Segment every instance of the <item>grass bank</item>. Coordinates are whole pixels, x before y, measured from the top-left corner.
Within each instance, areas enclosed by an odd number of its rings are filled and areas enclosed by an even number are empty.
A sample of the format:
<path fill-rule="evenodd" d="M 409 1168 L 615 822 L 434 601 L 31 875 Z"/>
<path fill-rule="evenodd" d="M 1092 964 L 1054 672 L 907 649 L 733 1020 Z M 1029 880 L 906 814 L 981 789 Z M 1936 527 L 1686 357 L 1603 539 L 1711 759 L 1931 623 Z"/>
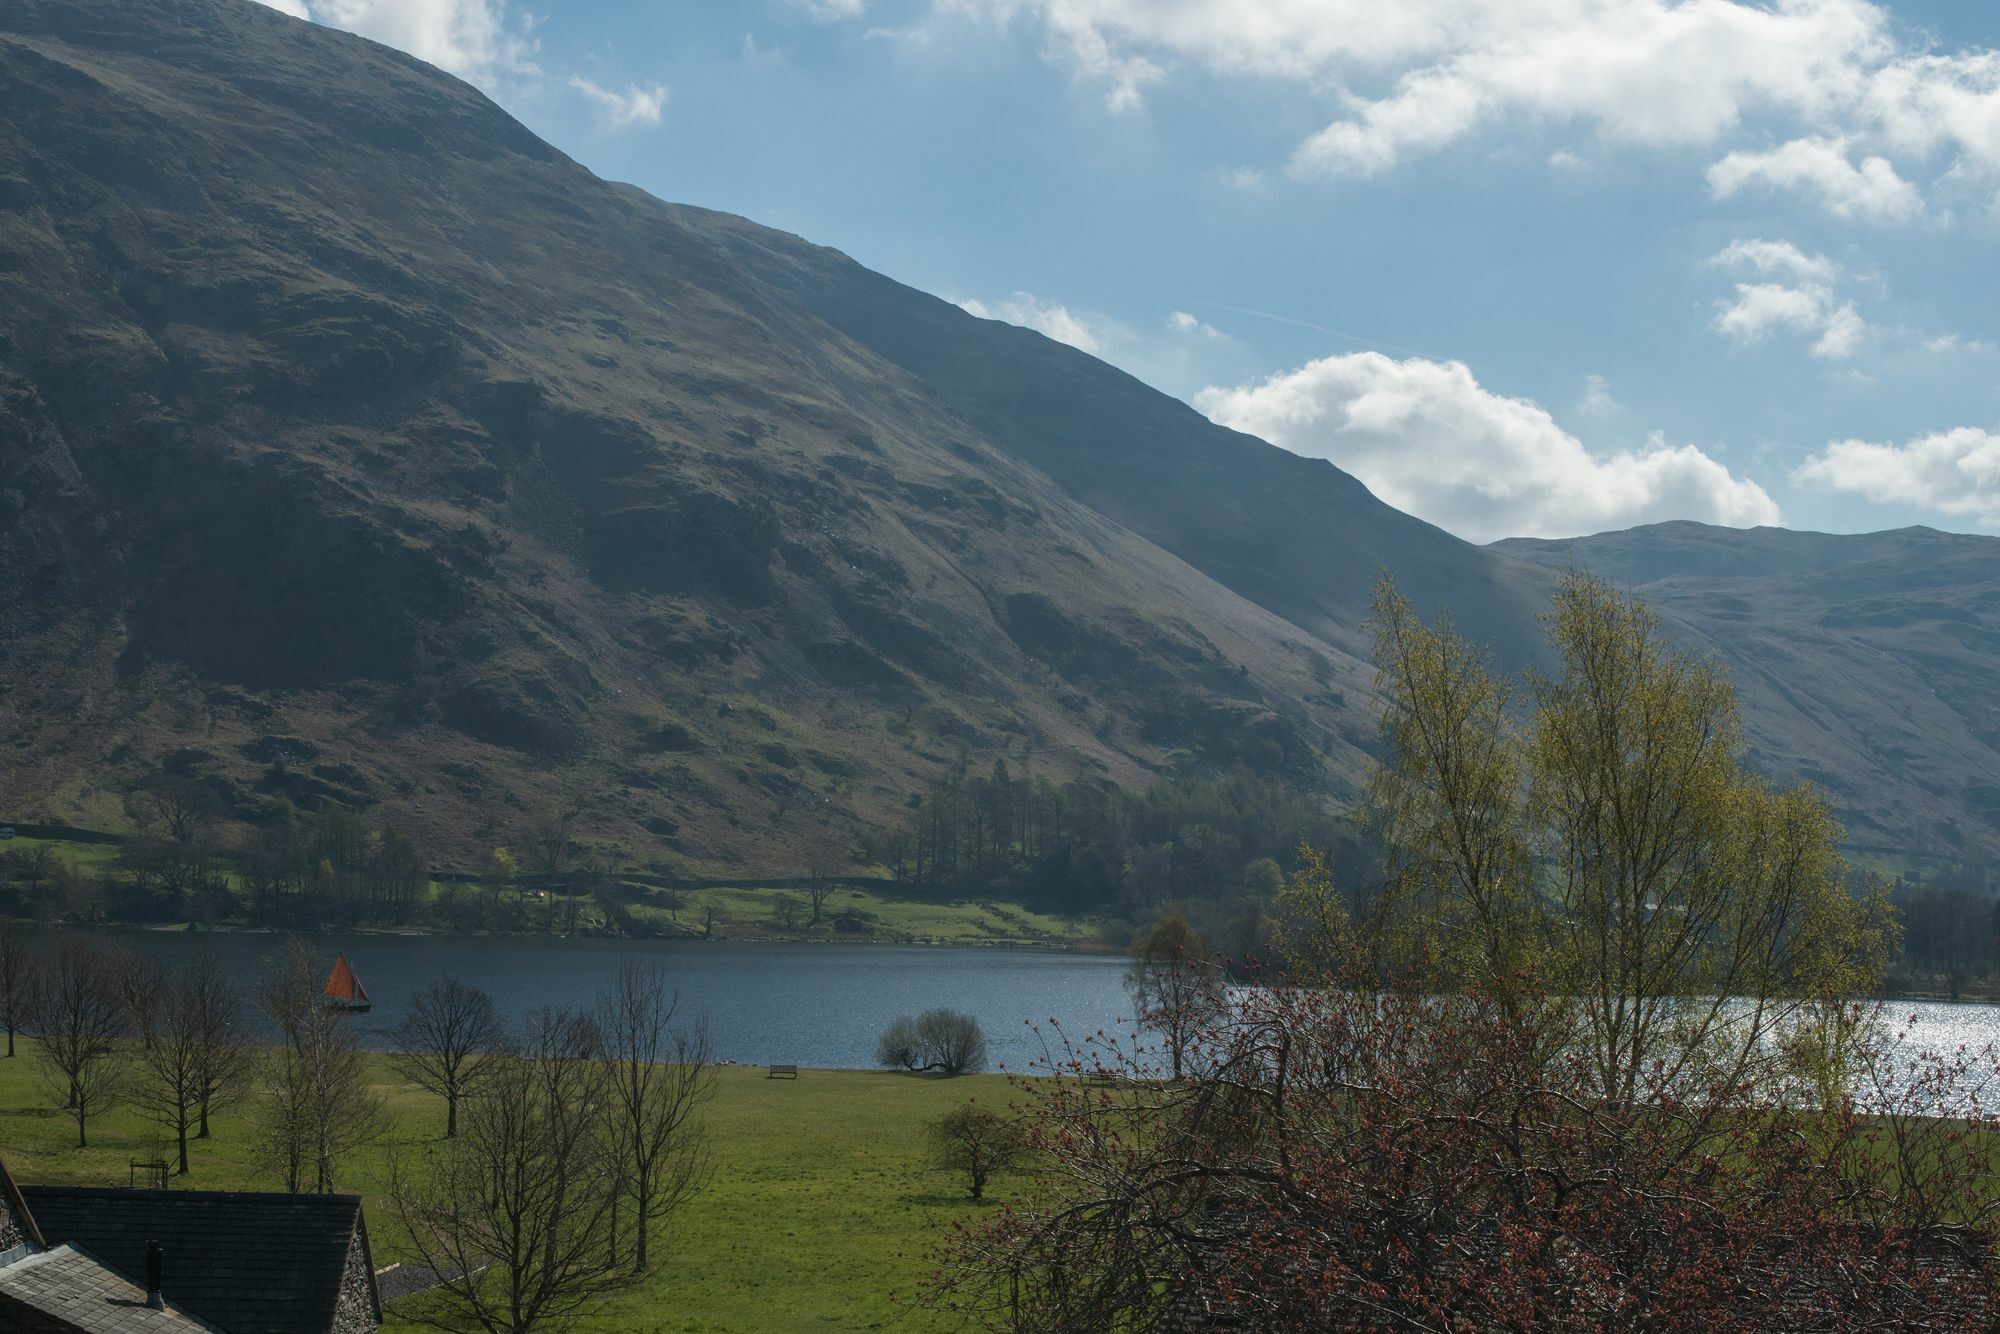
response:
<path fill-rule="evenodd" d="M 1012 1195 L 1006 1179 L 993 1183 L 986 1205 L 973 1205 L 955 1179 L 924 1164 L 921 1123 L 968 1098 L 1005 1102 L 1011 1090 L 1000 1075 L 941 1080 L 876 1073 L 803 1071 L 798 1081 L 768 1080 L 762 1068 L 724 1067 L 708 1115 L 716 1152 L 714 1180 L 674 1223 L 662 1261 L 646 1279 L 613 1297 L 588 1323 L 587 1329 L 681 1332 L 952 1328 L 949 1321 L 899 1304 L 923 1272 L 926 1249 L 951 1224 Z M 89 1149 L 74 1149 L 73 1125 L 45 1094 L 31 1045 L 23 1043 L 21 1056 L 0 1062 L 0 1152 L 22 1182 L 125 1185 L 132 1159 L 171 1158 L 158 1131 L 125 1108 L 93 1123 Z M 377 1090 L 389 1105 L 390 1130 L 381 1142 L 355 1155 L 342 1171 L 342 1186 L 365 1194 L 377 1266 L 407 1257 L 393 1215 L 381 1198 L 391 1153 L 421 1154 L 442 1130 L 442 1103 L 399 1079 L 385 1058 L 373 1058 Z M 274 1181 L 256 1165 L 249 1125 L 238 1110 L 217 1119 L 214 1138 L 194 1146 L 191 1175 L 171 1184 L 200 1189 L 272 1189 Z"/>

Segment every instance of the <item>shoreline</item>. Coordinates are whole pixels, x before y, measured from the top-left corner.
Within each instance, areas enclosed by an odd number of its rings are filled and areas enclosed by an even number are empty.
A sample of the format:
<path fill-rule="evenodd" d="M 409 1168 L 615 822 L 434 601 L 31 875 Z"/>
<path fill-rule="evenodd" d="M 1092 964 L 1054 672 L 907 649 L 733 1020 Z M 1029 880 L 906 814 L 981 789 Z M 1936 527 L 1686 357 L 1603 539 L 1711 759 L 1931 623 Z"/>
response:
<path fill-rule="evenodd" d="M 648 935 L 626 935 L 593 932 L 561 933 L 451 930 L 425 927 L 339 926 L 288 927 L 230 923 L 210 924 L 113 921 L 23 920 L 25 927 L 53 931 L 125 930 L 166 935 L 291 936 L 345 936 L 407 939 L 657 943 L 704 945 L 782 945 L 997 950 L 1118 958 L 1125 952 L 1101 942 L 1015 939 L 953 939 L 937 937 L 831 936 L 740 934 L 709 936 L 687 933 Z"/>

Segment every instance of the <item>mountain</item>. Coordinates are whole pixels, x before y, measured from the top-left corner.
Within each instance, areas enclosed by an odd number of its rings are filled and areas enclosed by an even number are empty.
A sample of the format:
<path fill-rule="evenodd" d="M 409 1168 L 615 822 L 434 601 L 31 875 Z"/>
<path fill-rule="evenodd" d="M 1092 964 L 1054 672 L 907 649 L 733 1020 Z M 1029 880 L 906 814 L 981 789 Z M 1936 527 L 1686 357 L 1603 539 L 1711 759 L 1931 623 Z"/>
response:
<path fill-rule="evenodd" d="M 1446 605 L 1509 666 L 1531 661 L 1554 566 L 1578 557 L 1534 547 L 1477 548 L 1380 503 L 1352 476 L 1223 428 L 1084 353 L 916 292 L 801 239 L 595 178 L 462 83 L 395 51 L 240 0 L 0 0 L 0 817 L 115 823 L 120 793 L 162 767 L 201 776 L 246 815 L 271 795 L 390 811 L 448 862 L 478 857 L 542 808 L 576 802 L 586 835 L 634 860 L 758 873 L 795 871 L 813 842 L 898 820 L 913 794 L 959 765 L 1137 786 L 1164 772 L 1252 767 L 1343 804 L 1357 794 L 1376 726 L 1363 622 L 1369 590 L 1385 568 L 1428 610 Z M 1839 787 L 1850 822 L 1883 841 L 1993 836 L 2000 815 L 1955 778 L 1975 756 L 1916 776 L 1887 728 L 1841 721 L 1834 700 L 1740 668 L 1750 735 L 1775 774 L 1891 775 Z M 1668 606 L 1675 628 L 1735 656 L 1750 639 L 1693 599 Z M 1862 692 L 1873 664 L 1848 652 L 1838 669 Z M 1848 649 L 1829 629 L 1799 653 Z"/>
<path fill-rule="evenodd" d="M 1767 528 L 1737 531 L 1677 521 L 1572 540 L 1506 540 L 1496 549 L 1549 567 L 1585 567 L 1641 594 L 1669 620 L 1692 631 L 1726 662 L 1744 699 L 1751 760 L 1768 772 L 1812 780 L 1833 795 L 1855 843 L 1901 849 L 1915 845 L 1950 855 L 1974 843 L 1990 851 L 2000 806 L 2000 540 L 1915 528 L 1861 535 L 1834 535 Z"/>

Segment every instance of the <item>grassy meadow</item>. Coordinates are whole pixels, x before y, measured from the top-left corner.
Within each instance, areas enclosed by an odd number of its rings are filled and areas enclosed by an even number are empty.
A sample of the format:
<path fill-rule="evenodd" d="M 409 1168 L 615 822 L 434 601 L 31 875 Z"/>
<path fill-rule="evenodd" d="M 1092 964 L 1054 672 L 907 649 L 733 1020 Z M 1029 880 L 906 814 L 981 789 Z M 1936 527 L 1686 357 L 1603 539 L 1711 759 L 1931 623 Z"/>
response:
<path fill-rule="evenodd" d="M 722 1067 L 707 1115 L 716 1157 L 712 1182 L 673 1223 L 652 1274 L 614 1297 L 586 1324 L 590 1329 L 688 1332 L 951 1328 L 950 1321 L 901 1304 L 925 1270 L 927 1249 L 949 1224 L 1010 1198 L 1009 1178 L 991 1183 L 986 1204 L 971 1203 L 956 1178 L 925 1163 L 921 1124 L 967 1098 L 1004 1102 L 1011 1090 L 1001 1075 L 938 1079 L 883 1073 L 804 1070 L 796 1081 L 767 1079 L 764 1068 Z M 91 1126 L 89 1149 L 74 1149 L 74 1125 L 46 1094 L 32 1045 L 23 1041 L 16 1059 L 0 1059 L 0 1153 L 21 1182 L 125 1186 L 132 1159 L 173 1158 L 163 1135 L 129 1109 L 116 1110 Z M 376 1266 L 408 1257 L 395 1217 L 381 1198 L 392 1154 L 420 1154 L 442 1132 L 443 1103 L 400 1079 L 385 1058 L 374 1058 L 378 1091 L 388 1107 L 390 1128 L 381 1141 L 349 1158 L 340 1175 L 342 1187 L 365 1194 Z M 192 1145 L 191 1176 L 170 1181 L 178 1189 L 274 1189 L 275 1181 L 257 1167 L 249 1127 L 239 1109 L 217 1119 L 212 1140 Z"/>

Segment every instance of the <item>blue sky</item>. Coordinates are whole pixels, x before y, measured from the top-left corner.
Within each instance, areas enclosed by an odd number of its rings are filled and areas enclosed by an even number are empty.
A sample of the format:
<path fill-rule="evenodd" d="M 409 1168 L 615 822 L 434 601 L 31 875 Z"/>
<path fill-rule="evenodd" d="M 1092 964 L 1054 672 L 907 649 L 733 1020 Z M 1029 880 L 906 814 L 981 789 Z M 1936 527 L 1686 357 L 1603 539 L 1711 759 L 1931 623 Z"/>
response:
<path fill-rule="evenodd" d="M 799 233 L 916 287 L 1080 345 L 1223 421 L 1348 468 L 1386 499 L 1473 539 L 1586 532 L 1675 517 L 1849 531 L 1913 524 L 2000 533 L 2000 12 L 1988 4 L 1798 0 L 778 0 L 707 0 L 266 0 L 407 49 L 477 83 L 536 131 L 602 175 Z"/>

